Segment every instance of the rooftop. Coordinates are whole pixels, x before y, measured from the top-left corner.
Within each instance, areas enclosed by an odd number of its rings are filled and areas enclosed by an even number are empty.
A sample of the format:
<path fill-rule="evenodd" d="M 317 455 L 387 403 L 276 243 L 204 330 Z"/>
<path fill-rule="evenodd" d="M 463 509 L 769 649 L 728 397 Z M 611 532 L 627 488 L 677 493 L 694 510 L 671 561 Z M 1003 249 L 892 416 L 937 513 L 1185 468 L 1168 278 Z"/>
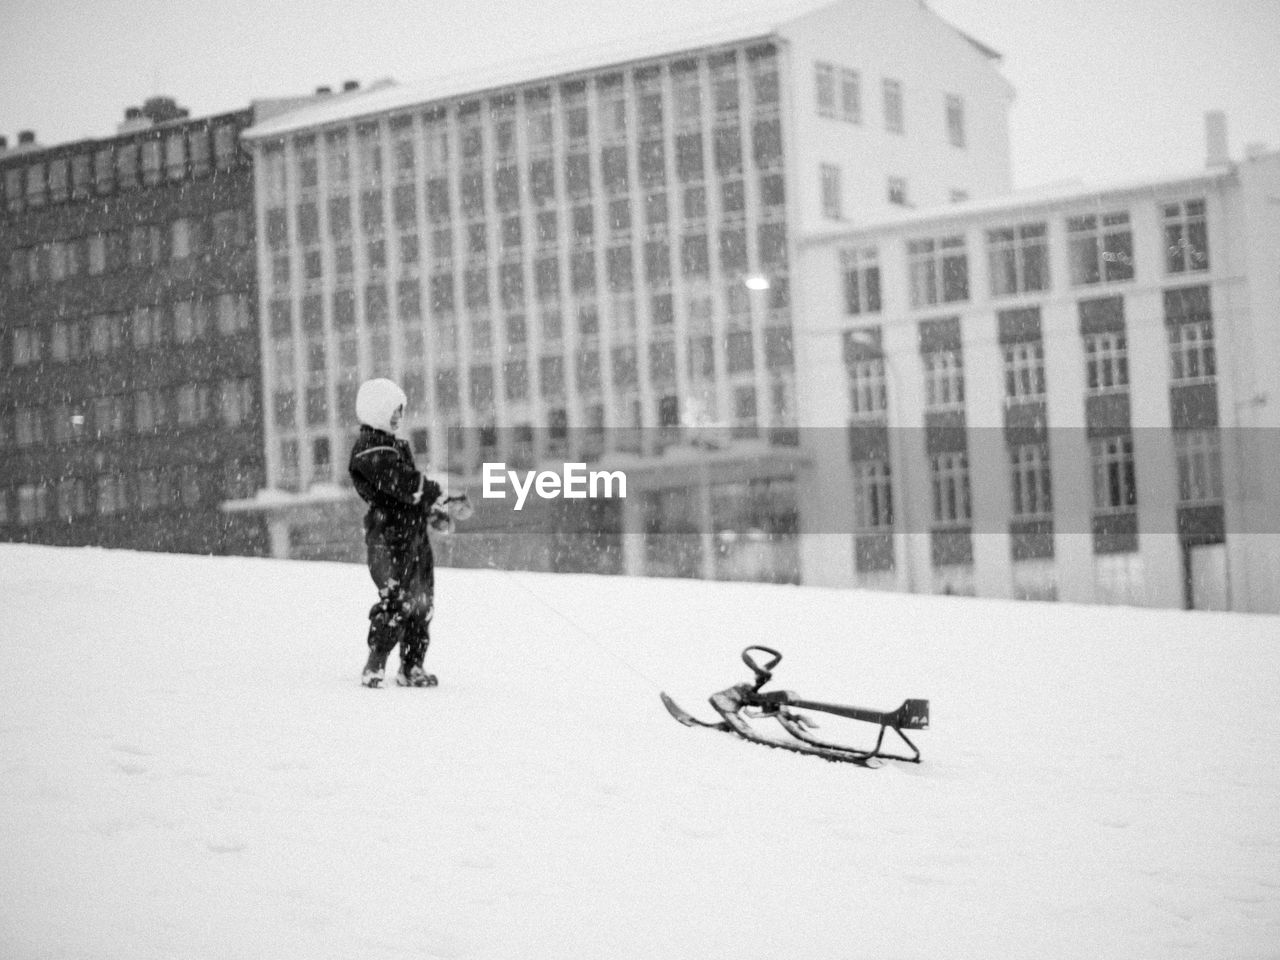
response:
<path fill-rule="evenodd" d="M 807 233 L 801 242 L 807 245 L 818 245 L 864 234 L 918 226 L 923 224 L 968 220 L 988 215 L 1077 202 L 1092 199 L 1104 200 L 1110 197 L 1200 182 L 1225 179 L 1233 174 L 1233 167 L 1197 170 L 1183 175 L 1144 178 L 1120 178 L 1089 184 L 1079 180 L 1060 181 L 990 197 L 916 209 L 909 209 L 857 222 L 832 223 Z"/>
<path fill-rule="evenodd" d="M 708 20 L 682 19 L 679 13 L 663 11 L 664 26 L 660 30 L 642 34 L 626 33 L 619 23 L 618 39 L 612 43 L 539 50 L 528 56 L 434 78 L 418 83 L 396 85 L 312 106 L 256 124 L 245 133 L 248 139 L 262 139 L 420 105 L 659 57 L 677 51 L 694 51 L 771 36 L 786 24 L 835 4 L 857 0 L 773 0 Z M 1000 54 L 948 24 L 950 28 L 988 59 L 998 62 Z M 936 17 L 923 2 L 920 7 Z"/>

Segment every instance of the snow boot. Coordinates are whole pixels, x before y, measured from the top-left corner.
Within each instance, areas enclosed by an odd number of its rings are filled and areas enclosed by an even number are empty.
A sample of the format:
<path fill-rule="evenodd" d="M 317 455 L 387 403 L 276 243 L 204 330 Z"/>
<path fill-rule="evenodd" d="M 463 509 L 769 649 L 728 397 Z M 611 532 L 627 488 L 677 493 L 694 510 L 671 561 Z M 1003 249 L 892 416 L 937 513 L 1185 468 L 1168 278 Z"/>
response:
<path fill-rule="evenodd" d="M 438 685 L 438 680 L 436 676 L 425 672 L 420 666 L 414 665 L 406 673 L 403 666 L 394 679 L 397 685 L 407 687 L 432 687 Z"/>
<path fill-rule="evenodd" d="M 374 647 L 370 647 L 369 656 L 362 674 L 361 683 L 364 687 L 376 688 L 382 686 L 385 675 L 385 664 L 388 652 L 380 652 Z"/>

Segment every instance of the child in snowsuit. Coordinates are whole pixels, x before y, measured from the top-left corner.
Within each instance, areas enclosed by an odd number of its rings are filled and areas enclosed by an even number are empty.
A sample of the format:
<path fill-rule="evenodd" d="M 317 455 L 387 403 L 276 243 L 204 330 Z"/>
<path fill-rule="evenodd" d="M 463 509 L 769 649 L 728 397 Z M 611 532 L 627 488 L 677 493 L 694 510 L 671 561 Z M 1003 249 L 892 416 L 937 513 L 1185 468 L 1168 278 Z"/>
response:
<path fill-rule="evenodd" d="M 433 557 L 428 531 L 431 509 L 442 494 L 442 487 L 417 470 L 408 442 L 395 436 L 407 401 L 402 389 L 388 379 L 372 379 L 362 384 L 357 393 L 356 410 L 361 427 L 349 459 L 349 472 L 357 493 L 369 506 L 364 522 L 369 571 L 378 589 L 379 601 L 370 609 L 369 656 L 361 677 L 364 687 L 381 687 L 388 655 L 395 646 L 400 645 L 400 668 L 395 678 L 397 685 L 414 687 L 435 686 L 437 677 L 422 670 L 429 642 L 429 624 L 433 614 Z"/>

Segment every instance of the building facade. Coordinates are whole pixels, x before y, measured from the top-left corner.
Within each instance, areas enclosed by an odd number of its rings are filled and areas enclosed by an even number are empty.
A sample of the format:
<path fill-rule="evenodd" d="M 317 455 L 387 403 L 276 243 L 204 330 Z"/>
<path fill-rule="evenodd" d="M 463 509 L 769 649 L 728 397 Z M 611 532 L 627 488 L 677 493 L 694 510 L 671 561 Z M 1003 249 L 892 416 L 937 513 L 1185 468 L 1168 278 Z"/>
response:
<path fill-rule="evenodd" d="M 586 558 L 592 569 L 799 580 L 797 398 L 793 298 L 804 279 L 796 239 L 810 227 L 909 205 L 1008 190 L 1007 111 L 1012 94 L 989 52 L 912 1 L 816 3 L 808 14 L 750 22 L 560 62 L 545 69 L 410 90 L 398 88 L 256 125 L 248 134 L 259 171 L 256 199 L 268 486 L 300 495 L 234 505 L 270 516 L 276 554 L 321 555 L 351 550 L 354 504 L 343 490 L 357 384 L 369 376 L 392 376 L 410 395 L 409 432 L 420 455 L 465 478 L 485 462 L 614 461 L 628 464 L 629 498 L 591 517 L 592 528 L 614 536 L 618 550 Z M 689 430 L 718 431 L 715 453 L 691 453 Z M 309 508 L 329 485 L 337 486 L 324 513 Z M 553 568 L 560 550 L 534 550 Z"/>
<path fill-rule="evenodd" d="M 265 480 L 259 395 L 260 368 L 253 230 L 253 172 L 238 137 L 254 118 L 250 109 L 193 120 L 170 99 L 156 98 L 128 112 L 117 136 L 41 148 L 29 133 L 0 155 L 0 487 L 0 539 L 59 544 L 86 544 L 186 552 L 259 554 L 266 550 L 265 530 L 259 518 L 227 515 L 219 504 L 259 488 Z"/>
<path fill-rule="evenodd" d="M 805 568 L 808 582 L 993 596 L 1280 612 L 1280 490 L 1272 479 L 1280 457 L 1280 330 L 1274 321 L 1280 310 L 1280 154 L 1258 152 L 1236 165 L 1225 159 L 1225 147 L 1210 153 L 1212 167 L 1184 178 L 1087 189 L 1079 186 L 903 214 L 855 229 L 815 235 L 804 243 L 812 281 L 797 299 L 797 362 L 819 389 L 800 392 L 798 415 L 833 440 L 811 446 L 813 469 L 804 482 Z"/>

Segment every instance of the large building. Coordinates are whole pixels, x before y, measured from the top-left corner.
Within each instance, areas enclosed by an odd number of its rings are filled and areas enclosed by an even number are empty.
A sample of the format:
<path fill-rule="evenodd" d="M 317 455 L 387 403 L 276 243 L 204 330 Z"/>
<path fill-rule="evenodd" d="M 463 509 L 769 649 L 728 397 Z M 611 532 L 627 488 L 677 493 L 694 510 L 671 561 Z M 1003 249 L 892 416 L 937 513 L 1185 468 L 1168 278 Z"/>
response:
<path fill-rule="evenodd" d="M 799 391 L 798 416 L 831 442 L 806 444 L 811 464 L 801 494 L 806 582 L 993 596 L 1280 612 L 1280 324 L 1280 154 L 1256 149 L 1239 164 L 1229 161 L 1221 115 L 1209 115 L 1207 168 L 1185 177 L 1095 186 L 1068 186 L 915 211 L 809 236 L 801 254 L 809 281 L 796 295 L 797 365 L 819 389 Z"/>
<path fill-rule="evenodd" d="M 588 527 L 615 537 L 619 549 L 571 557 L 541 541 L 519 562 L 686 575 L 799 579 L 797 479 L 806 458 L 797 441 L 794 292 L 808 282 L 796 241 L 819 224 L 849 222 L 898 208 L 1002 194 L 1010 188 L 1006 114 L 1013 96 L 992 51 L 946 24 L 916 0 L 836 0 L 671 37 L 418 88 L 395 87 L 258 123 L 247 134 L 255 162 L 268 495 L 232 507 L 269 516 L 274 553 L 339 556 L 358 550 L 351 494 L 343 490 L 356 387 L 367 376 L 391 376 L 407 388 L 414 445 L 438 465 L 468 476 L 483 462 L 626 461 L 631 487 L 626 500 L 592 514 Z M 715 424 L 726 436 L 715 454 L 691 454 L 681 429 Z"/>
<path fill-rule="evenodd" d="M 253 491 L 264 482 L 251 163 L 238 138 L 255 116 L 250 109 L 195 119 L 166 97 L 129 110 L 116 136 L 43 147 L 26 131 L 13 146 L 0 144 L 0 488 L 0 539 L 48 543 L 90 544 L 201 553 L 263 553 L 267 542 L 260 518 L 229 516 L 219 509 L 221 501 Z"/>

